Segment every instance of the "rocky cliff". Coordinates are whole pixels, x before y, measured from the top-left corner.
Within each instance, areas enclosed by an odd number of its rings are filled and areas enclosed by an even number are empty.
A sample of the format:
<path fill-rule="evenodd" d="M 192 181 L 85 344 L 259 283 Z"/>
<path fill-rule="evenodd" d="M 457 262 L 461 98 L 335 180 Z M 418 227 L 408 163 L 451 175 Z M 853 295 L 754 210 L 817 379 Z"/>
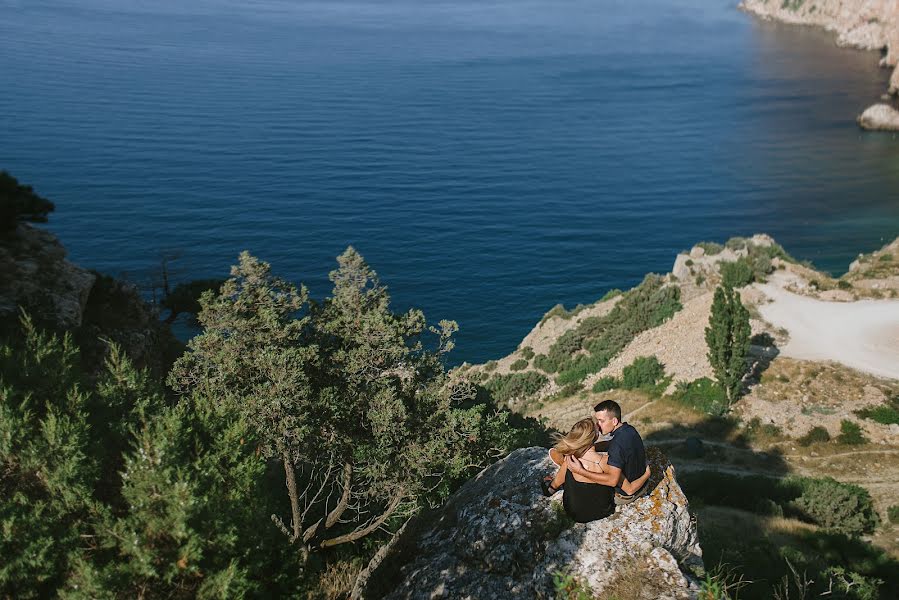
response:
<path fill-rule="evenodd" d="M 353 598 L 430 599 L 555 598 L 559 584 L 589 588 L 596 597 L 611 597 L 627 590 L 629 598 L 695 598 L 699 589 L 693 577 L 703 569 L 695 519 L 690 514 L 688 502 L 676 480 L 674 470 L 663 453 L 654 447 L 647 450 L 652 471 L 650 495 L 622 508 L 609 518 L 581 525 L 568 520 L 561 507 L 561 492 L 550 500 L 542 496 L 538 480 L 555 468 L 543 448 L 519 449 L 467 482 L 440 510 L 410 523 L 386 550 L 364 571 Z"/>
<path fill-rule="evenodd" d="M 135 286 L 88 270 L 67 260 L 65 248 L 53 234 L 40 228 L 21 223 L 16 230 L 0 237 L 0 331 L 14 329 L 21 310 L 25 310 L 39 326 L 73 333 L 89 370 L 98 368 L 105 356 L 108 341 L 118 344 L 136 364 L 164 373 L 181 350 L 181 344 L 174 337 L 167 326 L 159 322 L 156 311 L 144 301 Z"/>
<path fill-rule="evenodd" d="M 882 50 L 881 66 L 893 68 L 889 89 L 889 94 L 899 94 L 899 68 L 895 68 L 899 60 L 899 0 L 742 0 L 740 7 L 763 18 L 798 24 L 805 24 L 823 27 L 837 35 L 837 44 L 869 50 Z M 860 126 L 871 129 L 899 129 L 899 112 L 887 104 L 881 104 L 875 112 L 865 111 L 865 118 L 859 118 Z"/>

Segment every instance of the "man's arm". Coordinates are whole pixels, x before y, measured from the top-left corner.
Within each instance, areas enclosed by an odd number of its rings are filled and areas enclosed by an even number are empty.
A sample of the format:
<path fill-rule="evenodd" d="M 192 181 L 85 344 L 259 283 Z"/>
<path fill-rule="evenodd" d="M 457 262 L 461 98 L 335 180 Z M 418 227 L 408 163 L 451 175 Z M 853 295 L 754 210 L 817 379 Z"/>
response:
<path fill-rule="evenodd" d="M 619 485 L 623 478 L 622 469 L 608 465 L 606 472 L 598 473 L 584 469 L 580 461 L 573 456 L 569 455 L 566 459 L 566 465 L 571 472 L 587 479 L 594 483 L 615 487 Z"/>

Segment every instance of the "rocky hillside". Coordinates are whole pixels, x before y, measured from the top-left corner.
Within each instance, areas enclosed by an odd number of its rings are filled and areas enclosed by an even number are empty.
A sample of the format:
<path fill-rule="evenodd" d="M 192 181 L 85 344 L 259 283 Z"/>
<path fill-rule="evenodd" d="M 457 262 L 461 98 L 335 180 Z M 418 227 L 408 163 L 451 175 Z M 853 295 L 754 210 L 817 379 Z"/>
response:
<path fill-rule="evenodd" d="M 72 332 L 88 365 L 99 366 L 106 354 L 107 342 L 114 342 L 123 348 L 128 356 L 138 364 L 164 373 L 182 348 L 167 326 L 160 323 L 156 311 L 143 300 L 137 288 L 131 284 L 88 270 L 69 261 L 66 250 L 53 234 L 43 229 L 21 223 L 15 230 L 0 237 L 0 327 L 6 329 L 14 327 L 23 309 L 37 324 L 57 330 Z"/>
<path fill-rule="evenodd" d="M 410 523 L 364 573 L 352 597 L 397 599 L 472 598 L 490 599 L 580 597 L 575 591 L 595 597 L 662 598 L 696 598 L 699 588 L 695 577 L 703 573 L 702 553 L 697 540 L 696 520 L 690 514 L 688 500 L 675 479 L 674 469 L 659 449 L 649 449 L 648 460 L 652 469 L 650 494 L 605 519 L 581 525 L 567 519 L 561 507 L 561 492 L 551 499 L 541 496 L 539 480 L 554 468 L 544 448 L 528 448 L 515 451 L 464 485 L 440 510 Z"/>
<path fill-rule="evenodd" d="M 899 94 L 899 71 L 896 67 L 899 60 L 899 4 L 894 0 L 742 0 L 740 8 L 766 19 L 773 19 L 789 23 L 819 26 L 836 33 L 838 45 L 883 52 L 881 66 L 893 69 L 888 92 L 891 96 Z M 859 124 L 868 129 L 899 129 L 899 112 L 888 104 L 877 104 L 867 109 L 859 118 Z"/>

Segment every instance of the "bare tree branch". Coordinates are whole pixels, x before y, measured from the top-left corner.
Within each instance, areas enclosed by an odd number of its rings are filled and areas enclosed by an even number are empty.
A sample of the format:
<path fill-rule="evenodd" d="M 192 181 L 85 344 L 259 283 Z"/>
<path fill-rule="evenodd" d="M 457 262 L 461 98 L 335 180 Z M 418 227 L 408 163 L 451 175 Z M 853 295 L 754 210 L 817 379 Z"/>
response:
<path fill-rule="evenodd" d="M 378 529 L 398 508 L 405 496 L 404 492 L 399 492 L 393 499 L 390 504 L 378 518 L 366 525 L 358 528 L 349 533 L 322 541 L 320 545 L 323 548 L 337 545 L 359 539 Z"/>
<path fill-rule="evenodd" d="M 351 464 L 346 461 L 343 471 L 343 488 L 340 500 L 333 510 L 328 514 L 325 523 L 325 528 L 328 529 L 338 522 L 346 509 L 350 498 L 352 469 Z"/>

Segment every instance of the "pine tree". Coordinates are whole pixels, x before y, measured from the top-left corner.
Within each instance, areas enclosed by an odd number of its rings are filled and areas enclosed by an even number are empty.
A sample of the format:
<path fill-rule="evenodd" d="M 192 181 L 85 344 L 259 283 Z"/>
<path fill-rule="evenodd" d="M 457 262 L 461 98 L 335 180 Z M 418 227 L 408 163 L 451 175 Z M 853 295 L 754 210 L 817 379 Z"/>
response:
<path fill-rule="evenodd" d="M 174 390 L 192 397 L 198 406 L 219 404 L 246 421 L 262 456 L 280 468 L 290 511 L 271 514 L 271 519 L 304 558 L 316 550 L 355 541 L 402 522 L 424 503 L 440 501 L 459 478 L 506 450 L 516 430 L 506 425 L 506 418 L 475 402 L 475 386 L 449 378 L 442 357 L 451 347 L 456 324 L 447 320 L 430 327 L 419 309 L 394 314 L 387 290 L 355 249 L 350 248 L 338 258 L 338 269 L 329 274 L 334 286 L 332 296 L 321 303 L 309 302 L 306 291 L 272 275 L 269 265 L 244 252 L 218 295 L 204 293 L 198 318 L 205 331 L 190 342 L 188 353 L 178 360 L 168 379 Z"/>
<path fill-rule="evenodd" d="M 748 312 L 742 304 L 739 293 L 729 286 L 722 285 L 717 288 L 715 292 L 708 326 L 705 331 L 705 337 L 708 348 L 708 358 L 718 383 L 724 390 L 729 404 L 733 403 L 739 396 L 742 389 L 742 379 L 746 372 L 746 360 L 750 344 L 751 331 Z"/>

